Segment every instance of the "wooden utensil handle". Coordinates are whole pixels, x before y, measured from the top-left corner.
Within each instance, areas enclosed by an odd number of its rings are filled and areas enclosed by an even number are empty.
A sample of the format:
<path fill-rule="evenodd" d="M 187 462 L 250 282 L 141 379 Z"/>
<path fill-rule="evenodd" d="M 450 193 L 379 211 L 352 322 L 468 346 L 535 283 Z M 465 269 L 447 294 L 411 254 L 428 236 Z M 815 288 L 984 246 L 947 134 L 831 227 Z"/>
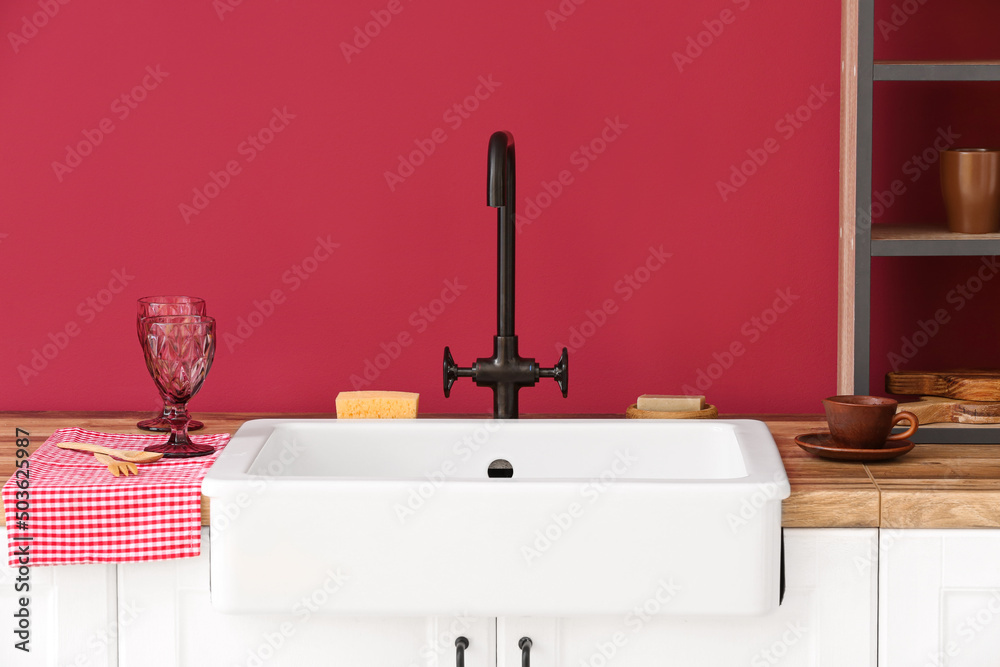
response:
<path fill-rule="evenodd" d="M 110 454 L 112 450 L 102 446 L 89 443 L 61 442 L 56 444 L 59 448 L 95 453 Z"/>
<path fill-rule="evenodd" d="M 902 440 L 907 439 L 913 435 L 917 430 L 919 424 L 918 419 L 912 412 L 905 411 L 896 413 L 892 420 L 892 427 L 896 426 L 901 421 L 910 421 L 910 427 L 905 431 L 901 433 L 888 436 L 887 440 Z"/>

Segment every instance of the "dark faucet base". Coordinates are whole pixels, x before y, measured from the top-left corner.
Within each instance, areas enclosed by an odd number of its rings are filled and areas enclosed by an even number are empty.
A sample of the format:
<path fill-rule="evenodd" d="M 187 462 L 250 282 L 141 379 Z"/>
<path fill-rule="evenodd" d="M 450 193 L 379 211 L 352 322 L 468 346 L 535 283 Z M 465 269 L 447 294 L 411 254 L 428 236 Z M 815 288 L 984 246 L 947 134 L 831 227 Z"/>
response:
<path fill-rule="evenodd" d="M 494 418 L 507 419 L 518 419 L 518 392 L 521 387 L 529 387 L 536 384 L 540 376 L 538 365 L 533 358 L 521 358 L 518 353 L 517 336 L 494 336 L 494 352 L 492 357 L 477 359 L 474 366 L 475 371 L 474 380 L 478 386 L 492 388 L 494 397 Z"/>
<path fill-rule="evenodd" d="M 443 368 L 445 393 L 447 397 L 454 382 L 458 377 L 471 377 L 477 386 L 492 388 L 494 397 L 494 419 L 518 419 L 518 392 L 520 388 L 534 386 L 541 377 L 550 377 L 556 380 L 564 396 L 568 394 L 568 352 L 565 347 L 557 364 L 552 368 L 540 368 L 534 359 L 519 357 L 517 336 L 494 336 L 494 347 L 493 356 L 489 358 L 478 358 L 470 369 L 456 366 L 448 347 L 445 348 Z"/>

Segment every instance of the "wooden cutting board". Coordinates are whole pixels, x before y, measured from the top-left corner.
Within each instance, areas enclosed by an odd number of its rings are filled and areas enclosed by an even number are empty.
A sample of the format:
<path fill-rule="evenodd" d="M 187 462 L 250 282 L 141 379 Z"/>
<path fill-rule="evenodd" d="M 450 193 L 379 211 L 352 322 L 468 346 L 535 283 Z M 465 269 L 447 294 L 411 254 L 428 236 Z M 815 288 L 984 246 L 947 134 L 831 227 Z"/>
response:
<path fill-rule="evenodd" d="M 952 423 L 985 424 L 1000 423 L 1000 403 L 994 402 L 970 402 L 938 397 L 924 397 L 919 401 L 899 404 L 897 412 L 906 411 L 914 413 L 921 424 L 954 422 Z"/>
<path fill-rule="evenodd" d="M 970 370 L 935 372 L 905 371 L 886 373 L 886 390 L 891 393 L 941 397 L 971 401 L 986 401 L 993 402 L 1000 401 L 1000 371 Z"/>

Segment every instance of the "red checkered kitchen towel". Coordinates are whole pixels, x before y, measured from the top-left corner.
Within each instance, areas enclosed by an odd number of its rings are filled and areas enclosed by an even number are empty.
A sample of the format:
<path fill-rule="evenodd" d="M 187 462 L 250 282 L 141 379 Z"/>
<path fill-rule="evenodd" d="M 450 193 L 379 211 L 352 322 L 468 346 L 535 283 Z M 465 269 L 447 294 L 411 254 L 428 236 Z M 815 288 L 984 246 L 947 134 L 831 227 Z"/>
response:
<path fill-rule="evenodd" d="M 15 474 L 2 488 L 8 543 L 8 564 L 16 568 L 27 544 L 29 565 L 137 562 L 196 556 L 200 553 L 200 505 L 202 480 L 229 439 L 229 434 L 192 436 L 194 442 L 210 444 L 216 448 L 216 454 L 188 459 L 164 458 L 152 464 L 138 464 L 140 475 L 114 478 L 92 454 L 56 448 L 55 443 L 67 441 L 91 443 L 120 449 L 141 450 L 148 445 L 164 442 L 166 435 L 106 434 L 72 428 L 58 430 L 29 457 L 27 507 L 24 503 L 24 490 L 16 483 L 24 477 Z"/>

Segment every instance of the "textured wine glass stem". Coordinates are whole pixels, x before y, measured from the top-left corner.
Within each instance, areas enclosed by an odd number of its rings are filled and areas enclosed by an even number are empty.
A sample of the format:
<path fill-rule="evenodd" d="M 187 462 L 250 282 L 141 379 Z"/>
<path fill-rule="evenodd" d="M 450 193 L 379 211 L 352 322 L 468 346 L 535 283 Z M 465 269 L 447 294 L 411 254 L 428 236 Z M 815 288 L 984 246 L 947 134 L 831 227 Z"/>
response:
<path fill-rule="evenodd" d="M 172 403 L 167 399 L 165 398 L 163 413 L 163 418 L 168 421 L 175 419 L 183 419 L 189 422 L 190 420 L 190 414 L 187 408 L 187 403 Z"/>
<path fill-rule="evenodd" d="M 167 444 L 172 445 L 188 445 L 192 444 L 188 434 L 188 428 L 189 416 L 186 408 L 186 404 L 174 404 L 166 419 L 170 423 L 171 431 L 171 435 Z"/>

